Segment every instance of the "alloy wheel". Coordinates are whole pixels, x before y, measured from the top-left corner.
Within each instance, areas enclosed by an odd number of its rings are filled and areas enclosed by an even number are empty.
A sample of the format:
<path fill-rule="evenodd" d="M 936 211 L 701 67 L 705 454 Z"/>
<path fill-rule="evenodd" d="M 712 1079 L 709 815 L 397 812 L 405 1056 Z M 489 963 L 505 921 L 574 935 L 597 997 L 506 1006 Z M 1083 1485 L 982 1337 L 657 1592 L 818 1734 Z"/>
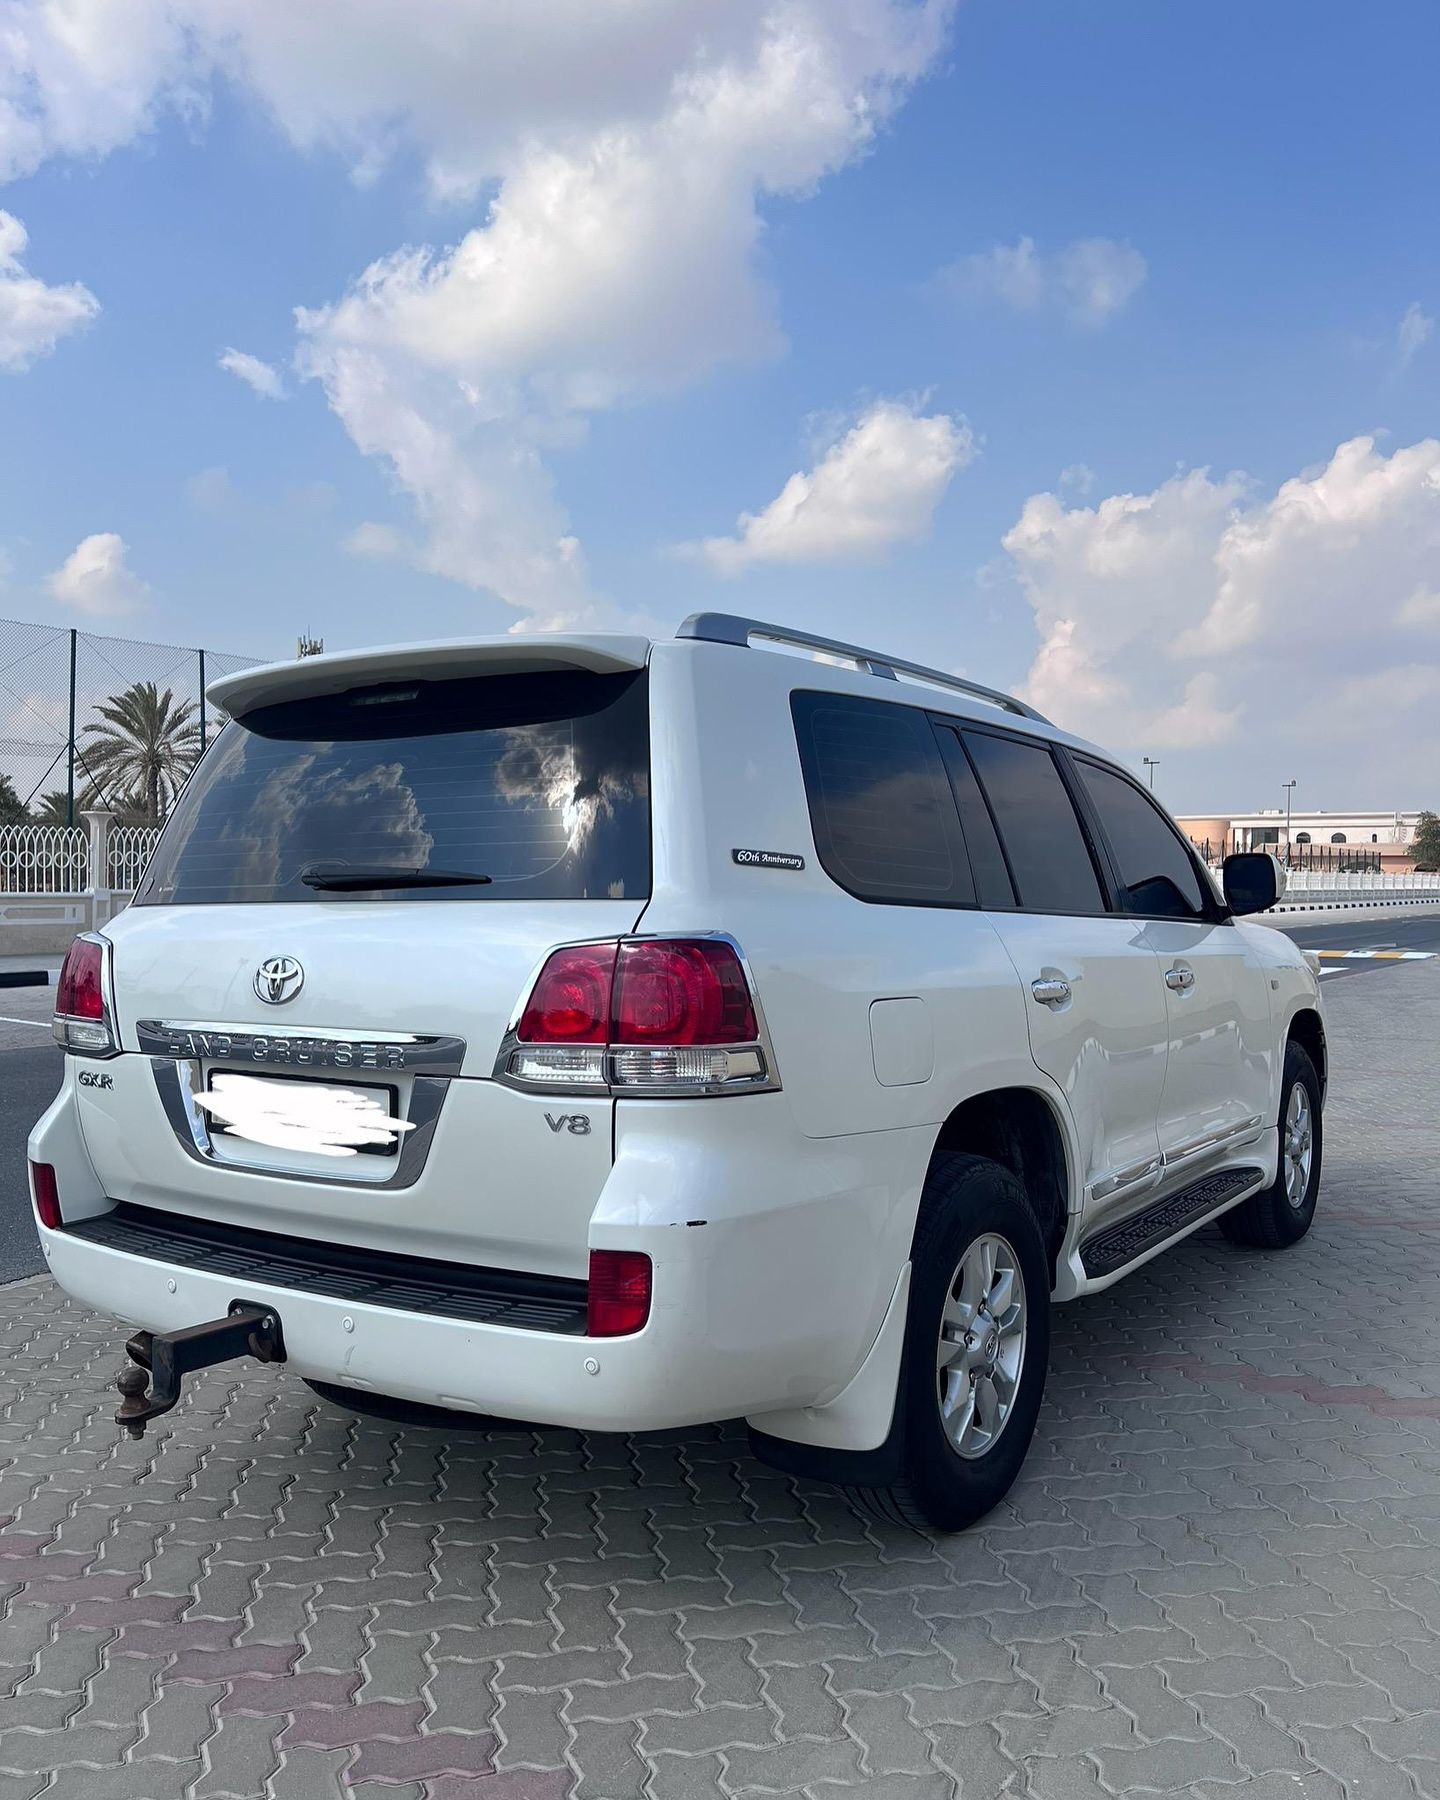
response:
<path fill-rule="evenodd" d="M 1282 1135 L 1282 1153 L 1286 1196 L 1290 1205 L 1297 1209 L 1304 1205 L 1308 1191 L 1314 1154 L 1314 1121 L 1309 1095 L 1304 1083 L 1296 1081 L 1292 1086 L 1287 1105 Z"/>
<path fill-rule="evenodd" d="M 1001 1435 L 1012 1414 L 1024 1366 L 1027 1311 L 1024 1279 L 1016 1252 L 1006 1239 L 990 1232 L 973 1240 L 956 1269 L 947 1292 L 937 1347 L 937 1390 L 942 1426 L 951 1445 L 961 1457 L 971 1461 L 986 1454 Z"/>

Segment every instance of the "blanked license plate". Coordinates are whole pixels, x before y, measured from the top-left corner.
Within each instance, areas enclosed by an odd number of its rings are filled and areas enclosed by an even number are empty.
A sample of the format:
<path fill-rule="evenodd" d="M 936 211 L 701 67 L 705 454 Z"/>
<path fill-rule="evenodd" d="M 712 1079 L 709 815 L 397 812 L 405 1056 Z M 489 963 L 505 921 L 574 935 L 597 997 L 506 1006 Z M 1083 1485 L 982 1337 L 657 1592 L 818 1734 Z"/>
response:
<path fill-rule="evenodd" d="M 357 1155 L 397 1156 L 400 1140 L 413 1127 L 399 1116 L 399 1090 L 394 1085 L 321 1082 L 302 1077 L 262 1076 L 219 1069 L 210 1071 L 204 1093 L 196 1096 L 196 1104 L 205 1112 L 212 1134 L 283 1150 L 307 1152 L 341 1159 Z"/>

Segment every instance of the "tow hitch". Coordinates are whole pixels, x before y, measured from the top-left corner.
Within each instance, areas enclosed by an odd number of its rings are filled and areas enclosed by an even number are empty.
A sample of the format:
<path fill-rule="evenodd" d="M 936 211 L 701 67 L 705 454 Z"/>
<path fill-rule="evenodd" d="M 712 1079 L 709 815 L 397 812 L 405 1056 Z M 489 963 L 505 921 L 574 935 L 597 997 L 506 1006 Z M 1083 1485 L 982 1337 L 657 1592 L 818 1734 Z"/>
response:
<path fill-rule="evenodd" d="M 122 1398 L 115 1417 L 134 1440 L 142 1439 L 147 1423 L 174 1407 L 180 1396 L 182 1378 L 186 1374 L 247 1355 L 266 1363 L 286 1360 L 280 1319 L 274 1312 L 235 1301 L 226 1316 L 175 1332 L 157 1333 L 138 1331 L 125 1344 L 131 1363 L 120 1371 L 115 1381 Z"/>

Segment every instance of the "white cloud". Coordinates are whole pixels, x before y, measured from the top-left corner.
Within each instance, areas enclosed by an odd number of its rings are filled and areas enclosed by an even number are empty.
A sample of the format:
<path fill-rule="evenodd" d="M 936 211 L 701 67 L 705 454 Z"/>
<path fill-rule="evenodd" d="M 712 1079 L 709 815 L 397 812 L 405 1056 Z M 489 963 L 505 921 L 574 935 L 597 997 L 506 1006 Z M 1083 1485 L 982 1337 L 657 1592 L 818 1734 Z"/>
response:
<path fill-rule="evenodd" d="M 1404 371 L 1433 334 L 1436 322 L 1435 317 L 1424 312 L 1418 302 L 1412 302 L 1402 317 L 1396 333 L 1397 368 Z"/>
<path fill-rule="evenodd" d="M 972 434 L 964 422 L 942 414 L 921 416 L 915 407 L 896 401 L 881 401 L 870 407 L 850 429 L 830 444 L 812 470 L 791 475 L 778 495 L 759 514 L 741 513 L 736 536 L 712 538 L 685 548 L 704 557 L 719 574 L 734 575 L 757 563 L 832 563 L 874 558 L 893 545 L 923 536 L 952 478 L 975 455 Z"/>
<path fill-rule="evenodd" d="M 378 261 L 335 304 L 299 312 L 300 356 L 362 452 L 381 458 L 414 501 L 423 530 L 421 565 L 553 616 L 587 606 L 583 562 L 544 462 L 555 445 L 576 442 L 590 413 L 674 389 L 720 366 L 772 356 L 781 346 L 773 298 L 754 266 L 766 196 L 802 196 L 865 150 L 940 49 L 955 0 L 655 0 L 597 5 L 594 0 L 486 0 L 418 0 L 67 0 L 6 0 L 7 72 L 0 75 L 0 173 L 33 167 L 48 154 L 97 154 L 146 129 L 163 109 L 199 107 L 214 75 L 258 100 L 295 144 L 337 150 L 362 180 L 399 155 L 418 159 L 433 197 L 487 206 L 449 248 L 404 247 Z"/>
<path fill-rule="evenodd" d="M 285 398 L 285 388 L 279 372 L 270 364 L 248 353 L 228 347 L 218 358 L 219 367 L 241 379 L 262 397 L 278 400 Z"/>
<path fill-rule="evenodd" d="M 237 498 L 237 489 L 226 467 L 217 465 L 199 471 L 185 480 L 183 488 L 187 500 L 197 511 L 219 513 L 227 511 Z"/>
<path fill-rule="evenodd" d="M 1396 624 L 1424 629 L 1440 628 L 1440 588 L 1423 585 L 1417 587 L 1404 601 L 1396 615 Z"/>
<path fill-rule="evenodd" d="M 46 588 L 54 599 L 91 617 L 111 617 L 132 611 L 144 601 L 149 589 L 126 565 L 127 546 L 118 534 L 111 532 L 87 535 L 57 570 L 46 577 Z"/>
<path fill-rule="evenodd" d="M 50 353 L 62 337 L 94 320 L 100 309 L 95 297 L 80 283 L 50 286 L 29 273 L 21 260 L 29 238 L 22 223 L 8 212 L 0 211 L 0 369 L 21 372 L 37 359 Z"/>
<path fill-rule="evenodd" d="M 1402 742 L 1406 766 L 1440 750 L 1431 716 L 1417 711 L 1433 685 L 1399 655 L 1402 631 L 1440 621 L 1432 583 L 1440 555 L 1440 442 L 1429 440 L 1384 454 L 1368 436 L 1342 443 L 1325 465 L 1291 478 L 1266 498 L 1240 475 L 1216 479 L 1204 470 L 1177 475 L 1148 494 L 1111 495 L 1094 506 L 1067 506 L 1051 494 L 1032 496 L 1003 543 L 1035 617 L 1040 640 L 1025 691 L 1040 708 L 1073 730 L 1138 752 L 1232 747 L 1236 779 L 1283 743 L 1303 744 L 1312 770 L 1380 767 Z M 1383 694 L 1387 733 L 1357 757 L 1353 743 L 1329 756 L 1330 738 L 1358 722 L 1365 700 Z"/>
<path fill-rule="evenodd" d="M 949 6 L 942 0 L 776 0 L 729 9 L 722 49 L 698 32 L 676 37 L 674 64 L 646 104 L 581 132 L 532 139 L 507 160 L 486 219 L 446 253 L 405 250 L 375 264 L 335 306 L 300 314 L 303 361 L 362 450 L 383 457 L 415 500 L 426 534 L 421 565 L 495 592 L 519 607 L 564 617 L 586 604 L 583 560 L 553 489 L 544 456 L 555 444 L 574 441 L 589 413 L 674 389 L 721 365 L 772 356 L 781 345 L 771 296 L 753 270 L 761 194 L 802 193 L 867 147 L 881 121 L 934 55 Z"/>
<path fill-rule="evenodd" d="M 987 251 L 962 257 L 941 272 L 939 286 L 967 300 L 996 300 L 1018 312 L 1035 312 L 1045 308 L 1057 308 L 1076 322 L 1099 327 L 1124 308 L 1143 283 L 1148 272 L 1145 258 L 1130 245 L 1106 238 L 1077 239 L 1048 255 L 1038 250 L 1032 237 L 1022 237 L 1013 245 L 997 244 Z"/>
<path fill-rule="evenodd" d="M 391 526 L 373 521 L 362 521 L 345 538 L 342 547 L 350 554 L 373 559 L 387 559 L 401 555 L 404 546 L 401 534 Z"/>
<path fill-rule="evenodd" d="M 1093 489 L 1096 483 L 1095 471 L 1087 464 L 1081 462 L 1066 466 L 1060 473 L 1059 484 L 1062 490 L 1081 496 L 1089 494 Z"/>
<path fill-rule="evenodd" d="M 162 104 L 192 110 L 199 100 L 187 81 L 191 54 L 178 7 L 169 0 L 6 0 L 0 19 L 5 54 L 0 55 L 0 182 L 28 174 L 53 155 L 93 156 L 110 152 L 146 129 Z"/>

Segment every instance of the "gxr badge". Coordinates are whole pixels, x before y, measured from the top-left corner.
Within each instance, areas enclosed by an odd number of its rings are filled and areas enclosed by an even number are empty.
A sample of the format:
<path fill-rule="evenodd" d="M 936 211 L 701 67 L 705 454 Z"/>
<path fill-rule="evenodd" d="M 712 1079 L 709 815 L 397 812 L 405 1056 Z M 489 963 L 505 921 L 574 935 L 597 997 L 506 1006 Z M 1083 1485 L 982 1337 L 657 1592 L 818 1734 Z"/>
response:
<path fill-rule="evenodd" d="M 564 1130 L 573 1135 L 588 1135 L 591 1130 L 591 1119 L 586 1115 L 579 1114 L 569 1115 L 553 1115 L 547 1112 L 543 1115 L 550 1131 L 557 1134 Z"/>

